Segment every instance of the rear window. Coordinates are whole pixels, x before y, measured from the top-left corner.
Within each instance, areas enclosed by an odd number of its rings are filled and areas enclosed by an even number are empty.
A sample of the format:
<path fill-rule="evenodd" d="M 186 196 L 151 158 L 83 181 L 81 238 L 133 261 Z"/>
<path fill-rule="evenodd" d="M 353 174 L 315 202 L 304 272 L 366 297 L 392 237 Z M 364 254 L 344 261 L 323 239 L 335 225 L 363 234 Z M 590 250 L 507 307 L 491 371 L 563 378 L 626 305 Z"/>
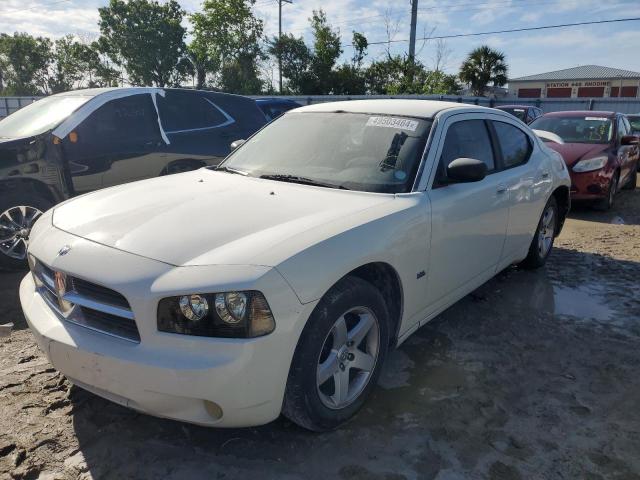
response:
<path fill-rule="evenodd" d="M 531 129 L 548 131 L 557 135 L 563 139 L 565 143 L 578 143 L 601 144 L 610 143 L 613 133 L 613 123 L 611 118 L 595 115 L 575 116 L 558 116 L 540 117 L 530 124 Z"/>
<path fill-rule="evenodd" d="M 523 121 L 527 120 L 526 119 L 526 110 L 522 108 L 500 108 L 500 110 L 504 111 L 514 116 Z"/>

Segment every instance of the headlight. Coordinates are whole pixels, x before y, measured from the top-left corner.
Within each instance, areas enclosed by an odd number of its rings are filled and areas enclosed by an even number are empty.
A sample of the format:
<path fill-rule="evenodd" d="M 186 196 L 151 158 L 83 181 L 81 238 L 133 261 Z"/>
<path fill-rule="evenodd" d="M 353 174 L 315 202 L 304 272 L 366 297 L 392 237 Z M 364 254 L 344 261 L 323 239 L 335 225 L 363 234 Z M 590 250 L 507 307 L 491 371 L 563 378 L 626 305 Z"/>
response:
<path fill-rule="evenodd" d="M 587 172 L 597 170 L 603 168 L 606 164 L 608 160 L 608 156 L 601 156 L 593 158 L 582 160 L 576 163 L 573 167 L 573 172 Z"/>
<path fill-rule="evenodd" d="M 275 328 L 275 322 L 269 306 L 264 296 L 259 291 L 228 292 L 205 294 L 195 294 L 164 298 L 159 302 L 157 324 L 159 331 L 189 335 L 210 337 L 233 338 L 251 338 L 270 334 Z"/>

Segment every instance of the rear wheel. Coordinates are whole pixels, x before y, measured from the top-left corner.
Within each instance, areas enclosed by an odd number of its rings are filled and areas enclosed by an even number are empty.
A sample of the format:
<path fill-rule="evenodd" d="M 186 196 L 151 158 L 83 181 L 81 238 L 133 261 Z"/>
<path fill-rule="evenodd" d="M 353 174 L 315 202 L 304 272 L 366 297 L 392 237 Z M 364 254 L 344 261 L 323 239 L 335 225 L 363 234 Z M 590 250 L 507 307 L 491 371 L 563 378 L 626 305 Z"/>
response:
<path fill-rule="evenodd" d="M 389 342 L 389 322 L 387 310 L 381 294 L 373 285 L 357 277 L 345 277 L 329 291 L 316 307 L 304 329 L 295 352 L 287 384 L 283 409 L 283 414 L 298 425 L 314 431 L 323 431 L 335 428 L 352 417 L 361 407 L 374 387 L 387 354 Z"/>
<path fill-rule="evenodd" d="M 50 201 L 36 194 L 9 192 L 0 201 L 0 268 L 12 270 L 26 268 L 27 243 L 32 226 L 41 215 L 53 205 Z"/>
<path fill-rule="evenodd" d="M 544 265 L 552 249 L 559 220 L 557 202 L 553 195 L 548 201 L 544 209 L 531 243 L 527 257 L 520 265 L 525 268 L 531 269 L 540 267 Z"/>

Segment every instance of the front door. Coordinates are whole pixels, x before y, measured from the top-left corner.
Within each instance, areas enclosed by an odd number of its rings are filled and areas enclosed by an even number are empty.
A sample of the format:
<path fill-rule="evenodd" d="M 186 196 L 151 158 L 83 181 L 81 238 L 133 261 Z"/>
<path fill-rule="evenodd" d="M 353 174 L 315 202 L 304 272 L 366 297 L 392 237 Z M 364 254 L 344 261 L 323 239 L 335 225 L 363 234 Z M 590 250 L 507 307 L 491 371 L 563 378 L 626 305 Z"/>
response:
<path fill-rule="evenodd" d="M 105 186 L 109 186 L 159 175 L 165 163 L 163 150 L 164 146 L 160 133 L 157 114 L 149 93 L 132 95 L 112 100 L 99 107 L 82 122 L 64 139 L 63 148 L 69 167 L 75 191 L 80 193 Z"/>
<path fill-rule="evenodd" d="M 434 307 L 466 293 L 493 276 L 502 253 L 507 228 L 509 204 L 505 173 L 499 171 L 487 121 L 471 113 L 451 116 L 444 124 L 437 157 L 439 161 L 430 195 L 432 210 L 432 229 L 430 265 L 428 285 L 428 304 Z M 446 166 L 457 158 L 472 158 L 484 161 L 487 165 L 489 173 L 482 181 L 468 183 L 448 183 L 446 175 Z"/>

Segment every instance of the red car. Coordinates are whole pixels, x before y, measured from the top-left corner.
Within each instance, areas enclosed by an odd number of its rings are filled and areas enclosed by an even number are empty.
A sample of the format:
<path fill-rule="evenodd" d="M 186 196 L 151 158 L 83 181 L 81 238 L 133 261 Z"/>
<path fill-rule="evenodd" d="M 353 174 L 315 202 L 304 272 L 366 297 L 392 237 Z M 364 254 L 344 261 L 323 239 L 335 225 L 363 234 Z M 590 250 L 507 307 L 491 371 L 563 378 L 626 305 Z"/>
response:
<path fill-rule="evenodd" d="M 605 209 L 611 208 L 616 193 L 622 188 L 635 189 L 637 177 L 637 166 L 640 155 L 638 144 L 639 138 L 631 134 L 631 127 L 625 115 L 613 112 L 595 111 L 550 112 L 535 120 L 530 125 L 546 143 L 550 147 L 562 155 L 569 170 L 572 182 L 571 193 L 572 200 L 586 200 L 595 201 Z"/>

